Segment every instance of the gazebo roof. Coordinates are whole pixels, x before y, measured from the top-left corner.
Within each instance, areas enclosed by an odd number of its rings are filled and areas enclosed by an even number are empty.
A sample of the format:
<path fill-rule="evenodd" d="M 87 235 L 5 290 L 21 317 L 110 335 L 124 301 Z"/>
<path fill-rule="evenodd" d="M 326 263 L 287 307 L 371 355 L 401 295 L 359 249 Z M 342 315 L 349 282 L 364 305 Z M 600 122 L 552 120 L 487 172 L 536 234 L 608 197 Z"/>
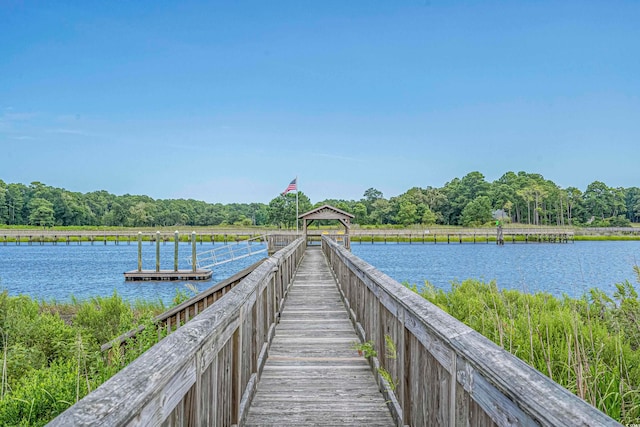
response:
<path fill-rule="evenodd" d="M 307 219 L 311 220 L 324 219 L 345 220 L 348 221 L 356 216 L 349 213 L 329 205 L 326 204 L 317 208 L 302 214 L 297 218 L 302 219 Z"/>
<path fill-rule="evenodd" d="M 315 220 L 338 220 L 345 228 L 346 237 L 344 240 L 345 248 L 350 249 L 350 243 L 349 235 L 350 227 L 350 222 L 355 216 L 349 213 L 329 205 L 324 205 L 298 216 L 298 218 L 303 220 L 305 237 L 308 232 L 308 225 Z"/>

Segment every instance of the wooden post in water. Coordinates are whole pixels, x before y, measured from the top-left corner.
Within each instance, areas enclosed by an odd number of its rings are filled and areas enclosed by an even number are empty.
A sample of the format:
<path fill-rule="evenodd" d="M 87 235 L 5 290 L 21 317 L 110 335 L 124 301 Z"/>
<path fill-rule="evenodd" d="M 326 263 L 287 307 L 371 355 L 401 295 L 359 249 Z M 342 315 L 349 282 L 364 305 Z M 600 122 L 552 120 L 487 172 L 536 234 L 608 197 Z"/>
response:
<path fill-rule="evenodd" d="M 177 272 L 178 270 L 178 254 L 179 236 L 179 232 L 175 230 L 174 239 L 174 271 Z"/>
<path fill-rule="evenodd" d="M 141 272 L 142 270 L 142 233 L 140 232 L 138 232 L 138 271 Z"/>
<path fill-rule="evenodd" d="M 196 249 L 196 233 L 197 232 L 193 231 L 191 236 L 192 250 L 192 271 L 196 273 L 197 268 Z"/>
<path fill-rule="evenodd" d="M 160 270 L 160 233 L 158 230 L 156 233 L 156 272 L 159 272 Z"/>
<path fill-rule="evenodd" d="M 499 245 L 504 245 L 504 241 L 502 225 L 497 220 L 497 237 L 496 244 Z"/>

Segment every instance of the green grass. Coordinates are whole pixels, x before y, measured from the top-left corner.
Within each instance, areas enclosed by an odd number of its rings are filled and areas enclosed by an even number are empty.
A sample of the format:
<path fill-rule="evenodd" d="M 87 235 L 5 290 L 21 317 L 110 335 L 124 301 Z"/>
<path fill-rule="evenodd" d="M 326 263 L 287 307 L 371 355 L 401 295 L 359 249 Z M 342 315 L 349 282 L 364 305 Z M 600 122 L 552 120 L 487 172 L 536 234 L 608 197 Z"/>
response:
<path fill-rule="evenodd" d="M 574 241 L 640 241 L 640 235 L 636 236 L 622 235 L 578 235 L 574 236 Z"/>
<path fill-rule="evenodd" d="M 640 418 L 640 300 L 633 284 L 628 281 L 617 284 L 615 293 L 610 297 L 596 288 L 579 298 L 557 298 L 547 293 L 529 294 L 513 290 L 498 289 L 494 282 L 487 283 L 475 280 L 467 280 L 454 283 L 448 291 L 436 289 L 427 282 L 420 290 L 414 285 L 408 287 L 504 348 L 597 408 L 624 424 L 637 423 Z M 640 284 L 640 269 L 635 265 L 634 269 Z"/>
<path fill-rule="evenodd" d="M 109 378 L 157 342 L 159 335 L 152 321 L 153 317 L 166 310 L 162 302 L 136 301 L 132 303 L 125 302 L 115 293 L 109 298 L 98 297 L 83 301 L 73 299 L 71 303 L 38 302 L 26 296 L 11 296 L 5 291 L 0 293 L 0 368 L 2 372 L 0 391 L 0 426 L 42 426 Z M 100 345 L 139 325 L 145 325 L 145 329 L 135 337 L 135 345 L 128 344 L 126 353 L 115 347 L 108 354 L 101 353 Z"/>

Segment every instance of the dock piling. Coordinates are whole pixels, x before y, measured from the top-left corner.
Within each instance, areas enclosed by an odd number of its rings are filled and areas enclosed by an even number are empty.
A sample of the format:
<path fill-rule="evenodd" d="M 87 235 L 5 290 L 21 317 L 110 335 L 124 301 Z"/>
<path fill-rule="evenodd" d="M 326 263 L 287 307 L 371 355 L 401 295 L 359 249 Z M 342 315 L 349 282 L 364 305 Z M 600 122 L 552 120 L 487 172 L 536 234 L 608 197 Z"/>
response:
<path fill-rule="evenodd" d="M 175 230 L 174 237 L 174 271 L 177 272 L 178 270 L 178 259 L 179 239 L 179 232 Z"/>
<path fill-rule="evenodd" d="M 138 271 L 141 272 L 142 270 L 142 233 L 140 232 L 138 232 Z"/>
<path fill-rule="evenodd" d="M 197 262 L 196 245 L 196 233 L 194 230 L 191 235 L 192 251 L 192 272 L 196 272 L 197 268 L 196 267 Z M 225 242 L 226 240 L 226 234 L 225 236 Z"/>
<path fill-rule="evenodd" d="M 156 233 L 156 272 L 159 272 L 160 270 L 160 233 L 158 230 Z"/>

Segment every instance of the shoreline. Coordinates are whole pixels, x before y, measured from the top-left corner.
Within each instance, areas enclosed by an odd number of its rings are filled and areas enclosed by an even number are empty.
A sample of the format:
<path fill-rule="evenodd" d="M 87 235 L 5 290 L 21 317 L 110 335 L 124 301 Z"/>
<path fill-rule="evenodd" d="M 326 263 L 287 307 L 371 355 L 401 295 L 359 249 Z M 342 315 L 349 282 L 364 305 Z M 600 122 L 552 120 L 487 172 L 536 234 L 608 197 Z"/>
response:
<path fill-rule="evenodd" d="M 105 244 L 109 242 L 126 244 L 136 242 L 139 234 L 144 242 L 154 241 L 159 237 L 162 242 L 174 241 L 176 230 L 179 234 L 179 242 L 190 242 L 191 234 L 195 231 L 199 243 L 212 242 L 231 243 L 245 240 L 266 234 L 295 235 L 295 230 L 254 227 L 250 228 L 212 227 L 183 227 L 134 228 L 96 227 L 54 227 L 50 228 L 10 227 L 0 228 L 0 245 L 15 244 L 65 244 L 85 242 Z M 482 242 L 496 242 L 497 236 L 496 227 L 482 227 L 474 228 L 439 226 L 427 226 L 419 228 L 361 228 L 354 226 L 350 231 L 352 243 L 395 242 L 420 243 L 446 243 L 450 241 L 469 243 Z M 568 235 L 570 241 L 640 241 L 640 227 L 610 228 L 587 228 L 569 227 L 527 226 L 515 224 L 503 227 L 506 242 L 553 242 L 562 235 L 565 240 Z M 309 235 L 335 234 L 342 235 L 343 231 L 333 227 L 309 228 Z M 542 236 L 537 238 L 527 236 Z"/>

